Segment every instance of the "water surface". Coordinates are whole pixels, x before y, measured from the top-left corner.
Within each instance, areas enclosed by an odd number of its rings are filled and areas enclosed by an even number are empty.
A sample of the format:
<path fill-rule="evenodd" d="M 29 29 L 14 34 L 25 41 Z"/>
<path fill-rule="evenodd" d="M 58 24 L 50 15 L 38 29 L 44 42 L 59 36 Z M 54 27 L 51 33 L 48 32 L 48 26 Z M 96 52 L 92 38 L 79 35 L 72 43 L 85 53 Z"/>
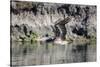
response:
<path fill-rule="evenodd" d="M 11 65 L 16 66 L 24 66 L 29 65 L 27 66 L 34 65 L 41 65 L 54 64 L 69 63 L 84 62 L 91 62 L 96 61 L 96 44 L 86 43 L 72 43 L 64 45 L 51 43 L 39 42 L 32 42 L 34 43 L 26 42 L 12 42 L 12 45 L 11 50 L 12 48 L 11 52 L 12 50 L 11 55 Z"/>

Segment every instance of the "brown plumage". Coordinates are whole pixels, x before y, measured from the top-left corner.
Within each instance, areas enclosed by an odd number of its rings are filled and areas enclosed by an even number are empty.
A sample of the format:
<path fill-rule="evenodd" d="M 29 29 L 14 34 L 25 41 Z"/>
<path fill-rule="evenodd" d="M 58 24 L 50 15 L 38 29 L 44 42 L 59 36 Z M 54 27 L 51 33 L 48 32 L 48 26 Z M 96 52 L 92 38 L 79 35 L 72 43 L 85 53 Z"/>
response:
<path fill-rule="evenodd" d="M 55 24 L 56 25 L 62 25 L 67 23 L 71 21 L 71 17 L 68 17 L 63 20 L 59 19 L 58 19 Z"/>

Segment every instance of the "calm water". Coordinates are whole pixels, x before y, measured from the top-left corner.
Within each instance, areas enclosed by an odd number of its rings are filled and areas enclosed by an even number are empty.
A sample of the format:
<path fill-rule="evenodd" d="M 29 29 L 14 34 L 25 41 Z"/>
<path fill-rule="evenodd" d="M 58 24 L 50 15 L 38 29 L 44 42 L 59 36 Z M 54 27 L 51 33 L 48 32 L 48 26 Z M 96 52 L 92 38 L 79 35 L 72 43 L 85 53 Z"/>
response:
<path fill-rule="evenodd" d="M 12 55 L 11 59 L 12 65 L 17 66 L 33 65 L 42 65 L 47 64 L 45 65 L 50 64 L 54 64 L 69 63 L 84 62 L 89 62 L 96 61 L 96 46 L 95 44 L 85 43 L 84 44 L 74 43 L 63 45 L 59 44 L 61 45 L 50 43 L 41 42 L 37 42 L 31 43 L 27 42 L 21 43 L 23 42 L 12 42 L 12 52 L 11 57 Z"/>

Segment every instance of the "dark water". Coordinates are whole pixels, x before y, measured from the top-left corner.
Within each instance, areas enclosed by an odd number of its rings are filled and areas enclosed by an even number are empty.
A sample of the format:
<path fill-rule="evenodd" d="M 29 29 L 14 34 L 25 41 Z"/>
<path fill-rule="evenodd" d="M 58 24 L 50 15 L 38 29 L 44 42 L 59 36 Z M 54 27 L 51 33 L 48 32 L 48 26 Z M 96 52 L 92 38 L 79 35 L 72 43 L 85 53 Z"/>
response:
<path fill-rule="evenodd" d="M 54 64 L 69 63 L 84 62 L 89 62 L 96 61 L 96 44 L 86 43 L 78 44 L 80 43 L 74 43 L 63 45 L 53 44 L 53 43 L 37 42 L 31 43 L 27 42 L 21 43 L 23 42 L 12 42 L 12 46 L 11 50 L 12 48 L 11 61 L 11 65 L 17 66 L 21 66 L 19 65 L 23 66 L 25 65 L 26 67 L 26 65 L 30 66 L 31 65 L 35 65 Z"/>

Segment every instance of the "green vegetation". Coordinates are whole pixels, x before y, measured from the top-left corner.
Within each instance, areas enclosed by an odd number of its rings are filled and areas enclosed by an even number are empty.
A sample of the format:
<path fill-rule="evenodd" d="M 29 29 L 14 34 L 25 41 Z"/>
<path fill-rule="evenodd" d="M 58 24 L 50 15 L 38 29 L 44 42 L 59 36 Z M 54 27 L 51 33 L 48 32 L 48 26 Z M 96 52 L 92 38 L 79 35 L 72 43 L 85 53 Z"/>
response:
<path fill-rule="evenodd" d="M 37 38 L 38 37 L 37 33 L 33 32 L 32 33 L 31 35 L 33 40 Z"/>
<path fill-rule="evenodd" d="M 33 32 L 28 36 L 30 37 L 26 36 L 22 37 L 23 36 L 19 36 L 19 39 L 16 41 L 23 41 L 21 42 L 30 41 L 32 42 L 36 40 L 35 39 L 38 37 L 37 33 Z"/>

